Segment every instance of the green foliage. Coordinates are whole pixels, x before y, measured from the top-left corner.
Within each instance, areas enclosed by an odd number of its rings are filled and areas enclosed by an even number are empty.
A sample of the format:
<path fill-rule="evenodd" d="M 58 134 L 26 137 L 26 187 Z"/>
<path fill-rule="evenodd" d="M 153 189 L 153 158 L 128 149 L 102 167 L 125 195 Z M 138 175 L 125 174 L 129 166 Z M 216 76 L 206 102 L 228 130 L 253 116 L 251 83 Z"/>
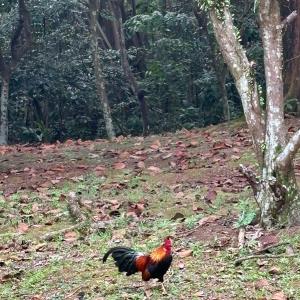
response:
<path fill-rule="evenodd" d="M 256 211 L 249 199 L 244 199 L 240 201 L 238 205 L 239 217 L 235 225 L 235 227 L 239 228 L 244 227 L 252 223 L 256 216 Z"/>
<path fill-rule="evenodd" d="M 230 5 L 230 0 L 198 0 L 199 3 L 202 10 L 208 11 L 213 9 L 214 10 L 216 11 L 219 16 L 222 16 L 225 7 L 229 7 Z"/>
<path fill-rule="evenodd" d="M 34 44 L 32 50 L 24 58 L 13 74 L 10 84 L 9 119 L 9 138 L 11 142 L 52 142 L 57 140 L 76 139 L 93 139 L 106 136 L 105 125 L 96 92 L 91 51 L 88 14 L 88 7 L 80 1 L 68 0 L 29 0 L 27 3 L 31 14 L 33 25 Z M 136 16 L 132 15 L 131 8 L 126 5 L 124 9 L 125 14 L 124 24 L 129 61 L 140 88 L 145 89 L 151 132 L 158 133 L 185 128 L 200 127 L 221 122 L 224 118 L 221 91 L 214 65 L 215 55 L 219 59 L 220 53 L 212 51 L 212 46 L 207 34 L 212 29 L 207 24 L 205 17 L 201 16 L 203 24 L 198 23 L 194 13 L 194 5 L 189 1 L 182 1 L 165 9 L 162 4 L 155 1 L 137 1 Z M 104 0 L 99 17 L 99 22 L 113 47 L 109 49 L 104 47 L 99 38 L 101 60 L 107 85 L 108 97 L 117 134 L 130 135 L 138 135 L 142 133 L 142 125 L 139 103 L 130 88 L 120 63 L 120 54 L 114 44 L 111 22 L 114 19 Z M 243 27 L 242 33 L 239 37 L 246 46 L 249 57 L 257 62 L 257 75 L 259 83 L 264 87 L 263 74 L 262 52 L 254 14 L 252 11 L 246 14 L 247 18 L 240 19 L 236 17 L 237 28 Z M 17 1 L 6 0 L 0 7 L 0 46 L 7 61 L 9 52 L 11 32 L 17 20 Z M 241 104 L 232 79 L 226 75 L 226 87 L 230 103 L 231 115 L 238 118 L 242 113 Z M 209 9 L 213 7 L 220 11 L 231 2 L 206 0 L 201 2 L 202 8 Z M 232 8 L 237 16 L 245 14 L 243 8 L 232 3 Z"/>

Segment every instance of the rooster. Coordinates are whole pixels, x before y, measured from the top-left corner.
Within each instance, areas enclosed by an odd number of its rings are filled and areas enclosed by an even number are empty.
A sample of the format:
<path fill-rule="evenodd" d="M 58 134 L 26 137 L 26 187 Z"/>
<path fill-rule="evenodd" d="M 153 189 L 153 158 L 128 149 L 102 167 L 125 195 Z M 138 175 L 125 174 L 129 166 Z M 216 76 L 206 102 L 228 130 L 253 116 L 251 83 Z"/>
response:
<path fill-rule="evenodd" d="M 149 254 L 144 254 L 136 251 L 130 248 L 124 247 L 114 247 L 107 251 L 103 258 L 103 263 L 106 261 L 110 254 L 111 254 L 120 272 L 126 272 L 126 275 L 129 276 L 138 272 L 142 272 L 142 280 L 147 282 L 151 279 L 158 279 L 158 281 L 162 283 L 163 290 L 165 293 L 165 289 L 163 285 L 164 277 L 165 274 L 169 269 L 172 262 L 172 241 L 170 237 L 167 237 L 162 245 L 154 250 Z"/>

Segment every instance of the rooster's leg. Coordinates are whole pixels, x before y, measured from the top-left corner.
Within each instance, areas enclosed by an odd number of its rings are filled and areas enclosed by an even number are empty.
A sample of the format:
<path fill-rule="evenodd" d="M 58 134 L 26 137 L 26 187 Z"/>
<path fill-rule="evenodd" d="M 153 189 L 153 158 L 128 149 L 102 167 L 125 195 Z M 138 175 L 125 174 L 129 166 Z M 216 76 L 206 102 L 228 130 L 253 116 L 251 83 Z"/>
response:
<path fill-rule="evenodd" d="M 162 281 L 161 285 L 163 293 L 164 294 L 165 294 L 166 296 L 167 292 L 164 286 L 163 282 Z"/>
<path fill-rule="evenodd" d="M 148 281 L 145 281 L 144 284 L 144 291 L 146 298 L 146 299 L 150 299 L 151 297 L 151 286 L 150 286 Z"/>

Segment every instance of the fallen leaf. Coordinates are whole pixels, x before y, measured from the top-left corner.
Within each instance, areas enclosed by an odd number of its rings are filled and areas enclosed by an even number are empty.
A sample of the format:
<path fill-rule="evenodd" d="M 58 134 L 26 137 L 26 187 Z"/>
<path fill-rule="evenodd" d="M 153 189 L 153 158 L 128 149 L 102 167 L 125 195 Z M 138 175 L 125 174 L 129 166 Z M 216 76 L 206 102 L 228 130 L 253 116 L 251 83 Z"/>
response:
<path fill-rule="evenodd" d="M 196 147 L 200 144 L 195 140 L 192 140 L 189 145 L 191 147 Z"/>
<path fill-rule="evenodd" d="M 117 170 L 121 170 L 125 168 L 126 166 L 126 164 L 122 162 L 118 162 L 114 164 L 113 167 L 113 168 Z"/>
<path fill-rule="evenodd" d="M 208 192 L 204 199 L 208 202 L 211 203 L 214 201 L 215 201 L 215 200 L 217 196 L 217 192 L 215 190 L 212 190 L 208 191 Z"/>
<path fill-rule="evenodd" d="M 205 292 L 204 291 L 200 291 L 194 294 L 195 297 L 204 298 L 205 296 Z"/>
<path fill-rule="evenodd" d="M 17 231 L 22 234 L 26 233 L 29 229 L 29 226 L 25 223 L 20 223 L 18 226 Z"/>
<path fill-rule="evenodd" d="M 281 269 L 278 267 L 274 266 L 270 268 L 269 271 L 270 274 L 279 275 L 282 273 Z"/>
<path fill-rule="evenodd" d="M 77 240 L 78 238 L 78 236 L 76 232 L 74 231 L 69 231 L 65 233 L 64 236 L 64 240 L 67 242 L 73 242 Z"/>
<path fill-rule="evenodd" d="M 270 285 L 269 281 L 266 279 L 261 279 L 259 280 L 254 283 L 255 289 L 259 290 L 265 288 L 269 289 Z"/>
<path fill-rule="evenodd" d="M 21 270 L 22 271 L 18 271 L 14 273 L 5 274 L 0 277 L 0 283 L 3 283 L 8 281 L 12 279 L 20 279 L 21 275 L 25 272 Z"/>
<path fill-rule="evenodd" d="M 207 224 L 212 223 L 220 219 L 221 217 L 217 215 L 210 215 L 212 216 L 205 217 L 201 219 L 198 223 L 199 226 L 202 226 Z"/>
<path fill-rule="evenodd" d="M 137 167 L 141 169 L 145 169 L 145 163 L 143 161 L 139 161 L 137 164 Z"/>
<path fill-rule="evenodd" d="M 217 142 L 213 144 L 213 149 L 215 150 L 219 150 L 223 149 L 230 148 L 230 145 L 229 145 L 224 142 Z"/>
<path fill-rule="evenodd" d="M 147 169 L 150 171 L 157 174 L 161 173 L 162 171 L 159 167 L 151 166 Z"/>
<path fill-rule="evenodd" d="M 286 248 L 286 254 L 290 256 L 294 255 L 295 253 L 295 252 L 292 246 L 290 245 L 289 244 Z"/>
<path fill-rule="evenodd" d="M 277 292 L 273 294 L 271 300 L 286 300 L 288 299 L 286 295 L 281 291 L 279 292 Z"/>
<path fill-rule="evenodd" d="M 30 300 L 44 300 L 45 298 L 39 295 L 35 295 L 31 297 Z"/>
<path fill-rule="evenodd" d="M 183 250 L 177 253 L 180 258 L 184 258 L 189 257 L 193 255 L 193 251 L 191 250 Z"/>
<path fill-rule="evenodd" d="M 127 159 L 130 155 L 130 153 L 126 151 L 122 152 L 119 156 L 120 159 Z"/>
<path fill-rule="evenodd" d="M 78 170 L 79 169 L 86 170 L 88 169 L 88 166 L 86 165 L 77 165 Z"/>
<path fill-rule="evenodd" d="M 55 180 L 51 180 L 51 183 L 54 185 L 59 183 L 61 181 L 57 179 L 53 179 Z"/>

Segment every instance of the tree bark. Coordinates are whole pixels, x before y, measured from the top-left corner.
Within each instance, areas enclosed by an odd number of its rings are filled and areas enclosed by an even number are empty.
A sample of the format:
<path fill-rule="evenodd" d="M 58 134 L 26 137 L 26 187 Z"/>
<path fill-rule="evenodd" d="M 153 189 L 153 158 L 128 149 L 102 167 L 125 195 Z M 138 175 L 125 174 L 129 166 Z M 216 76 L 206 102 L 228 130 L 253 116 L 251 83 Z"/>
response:
<path fill-rule="evenodd" d="M 98 40 L 97 23 L 98 25 L 98 14 L 100 6 L 99 0 L 89 0 L 90 20 L 90 29 L 91 35 L 92 53 L 93 61 L 95 77 L 96 81 L 96 86 L 97 94 L 99 99 L 103 114 L 107 135 L 110 140 L 115 138 L 115 132 L 113 124 L 111 115 L 111 111 L 107 96 L 105 78 L 103 72 L 99 53 Z"/>
<path fill-rule="evenodd" d="M 2 79 L 1 90 L 1 103 L 0 107 L 1 111 L 0 126 L 0 145 L 6 145 L 8 142 L 8 108 L 9 88 L 9 78 L 4 78 Z"/>
<path fill-rule="evenodd" d="M 8 107 L 9 87 L 9 83 L 11 75 L 26 52 L 30 49 L 32 42 L 31 23 L 31 19 L 29 11 L 28 11 L 24 0 L 18 0 L 19 8 L 19 19 L 16 27 L 11 37 L 10 50 L 11 58 L 9 62 L 5 61 L 5 60 L 0 47 L 0 72 L 2 79 L 1 91 L 0 116 L 0 144 L 7 144 L 8 140 Z"/>
<path fill-rule="evenodd" d="M 291 0 L 289 4 L 290 7 L 297 12 L 297 16 L 293 23 L 288 26 L 284 44 L 286 52 L 288 53 L 287 58 L 285 69 L 285 100 L 294 99 L 298 100 L 298 114 L 300 117 L 300 0 Z M 290 9 L 285 13 L 290 15 Z M 291 48 L 291 44 L 293 45 Z"/>
<path fill-rule="evenodd" d="M 210 9 L 210 15 L 216 37 L 226 63 L 235 80 L 238 91 L 242 100 L 246 120 L 254 142 L 254 147 L 259 160 L 261 174 L 258 176 L 243 166 L 241 170 L 248 180 L 254 192 L 255 198 L 260 208 L 260 218 L 262 226 L 270 228 L 276 224 L 291 225 L 300 224 L 300 198 L 294 172 L 293 163 L 296 154 L 300 147 L 300 130 L 287 142 L 287 132 L 284 122 L 284 104 L 282 71 L 283 66 L 282 32 L 287 23 L 281 21 L 280 8 L 278 0 L 259 1 L 259 18 L 264 51 L 264 59 L 267 96 L 265 112 L 260 109 L 260 98 L 252 65 L 247 58 L 245 52 L 238 39 L 228 7 L 224 7 L 222 18 L 215 8 Z"/>
<path fill-rule="evenodd" d="M 143 135 L 145 136 L 149 134 L 149 124 L 145 98 L 144 97 L 139 97 L 140 91 L 135 77 L 131 69 L 128 59 L 128 55 L 126 47 L 124 30 L 122 25 L 123 23 L 121 9 L 121 4 L 119 0 L 111 0 L 110 4 L 112 13 L 114 14 L 115 18 L 113 22 L 114 33 L 115 37 L 115 44 L 119 47 L 121 63 L 123 70 L 125 76 L 131 88 L 132 92 L 139 102 L 142 120 L 143 126 Z"/>
<path fill-rule="evenodd" d="M 222 101 L 223 111 L 223 117 L 225 122 L 230 121 L 231 117 L 230 115 L 230 111 L 228 95 L 226 87 L 226 81 L 227 69 L 224 63 L 223 59 L 220 55 L 218 47 L 217 47 L 214 39 L 210 33 L 208 29 L 207 19 L 203 15 L 202 17 L 197 9 L 198 8 L 194 8 L 194 14 L 197 20 L 199 28 L 204 28 L 208 41 L 211 52 L 211 56 L 212 64 L 218 83 Z"/>
<path fill-rule="evenodd" d="M 296 182 L 290 165 L 283 168 L 277 165 L 275 159 L 279 152 L 286 146 L 287 140 L 287 133 L 284 122 L 284 104 L 283 85 L 282 70 L 283 66 L 282 29 L 280 7 L 277 0 L 271 1 L 260 1 L 259 8 L 259 18 L 264 51 L 265 74 L 267 90 L 266 125 L 264 164 L 262 174 L 262 179 L 261 190 L 258 196 L 258 200 L 261 207 L 261 222 L 269 227 L 273 225 L 280 214 L 278 212 L 285 206 L 285 202 L 291 202 L 285 189 L 284 185 L 294 186 Z M 286 168 L 290 172 L 285 172 Z"/>
<path fill-rule="evenodd" d="M 263 161 L 263 151 L 265 126 L 260 105 L 259 98 L 260 98 L 253 68 L 246 55 L 245 51 L 240 44 L 236 35 L 232 17 L 227 7 L 224 7 L 224 20 L 219 19 L 215 10 L 210 10 L 210 15 L 216 39 L 218 43 L 224 59 L 229 69 L 235 80 L 236 86 L 241 98 L 247 123 L 252 134 L 255 151 L 259 161 L 261 164 Z"/>

